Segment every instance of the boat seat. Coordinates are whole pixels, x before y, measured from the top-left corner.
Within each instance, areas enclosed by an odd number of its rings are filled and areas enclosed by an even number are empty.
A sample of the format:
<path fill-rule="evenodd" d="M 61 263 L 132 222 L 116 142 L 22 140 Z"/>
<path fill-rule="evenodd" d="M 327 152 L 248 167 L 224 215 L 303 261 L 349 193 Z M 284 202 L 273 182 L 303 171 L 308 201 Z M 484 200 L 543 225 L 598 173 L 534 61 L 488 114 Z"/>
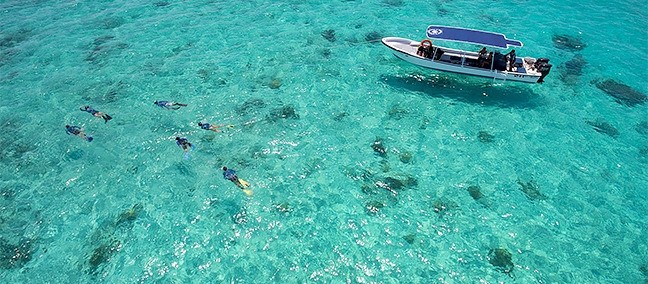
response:
<path fill-rule="evenodd" d="M 523 67 L 517 67 L 516 69 L 518 70 L 515 70 L 519 73 L 526 73 L 526 69 Z"/>
<path fill-rule="evenodd" d="M 515 67 L 522 67 L 523 65 L 523 58 L 517 57 L 516 56 L 516 60 L 514 64 Z"/>

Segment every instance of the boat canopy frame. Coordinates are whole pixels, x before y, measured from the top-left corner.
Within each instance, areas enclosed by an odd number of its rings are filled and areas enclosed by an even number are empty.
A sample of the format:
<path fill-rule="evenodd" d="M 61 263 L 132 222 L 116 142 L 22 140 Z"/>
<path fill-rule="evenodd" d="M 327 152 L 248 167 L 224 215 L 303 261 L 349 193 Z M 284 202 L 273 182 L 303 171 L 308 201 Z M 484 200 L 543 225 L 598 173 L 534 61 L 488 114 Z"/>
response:
<path fill-rule="evenodd" d="M 428 38 L 433 39 L 466 43 L 481 45 L 505 49 L 511 46 L 523 47 L 522 41 L 511 39 L 507 39 L 504 34 L 478 30 L 455 27 L 431 25 L 426 28 L 426 34 Z"/>

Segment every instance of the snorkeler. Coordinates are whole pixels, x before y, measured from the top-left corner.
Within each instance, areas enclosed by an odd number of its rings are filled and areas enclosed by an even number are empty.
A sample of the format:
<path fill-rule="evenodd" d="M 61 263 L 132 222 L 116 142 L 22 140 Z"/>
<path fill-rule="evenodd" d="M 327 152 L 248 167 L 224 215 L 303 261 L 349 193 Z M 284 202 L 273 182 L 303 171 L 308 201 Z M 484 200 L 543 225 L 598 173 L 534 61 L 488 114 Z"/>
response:
<path fill-rule="evenodd" d="M 79 137 L 89 142 L 93 141 L 93 137 L 86 135 L 86 134 L 81 127 L 77 126 L 73 126 L 67 125 L 65 126 L 66 130 L 66 133 L 69 135 L 74 135 Z"/>
<path fill-rule="evenodd" d="M 187 105 L 188 104 L 176 103 L 178 102 L 162 101 L 155 101 L 154 104 L 160 107 L 173 110 L 177 110 L 181 108 L 182 107 L 186 107 Z"/>
<path fill-rule="evenodd" d="M 184 158 L 187 159 L 189 158 L 189 151 L 193 150 L 194 148 L 194 146 L 189 142 L 187 138 L 176 137 L 175 140 L 176 140 L 176 144 L 183 149 L 184 153 Z"/>
<path fill-rule="evenodd" d="M 227 125 L 211 125 L 213 124 L 199 122 L 198 125 L 201 129 L 214 131 L 215 132 L 222 132 L 217 128 L 219 128 Z M 228 125 L 226 126 L 230 128 L 235 127 L 232 125 Z"/>
<path fill-rule="evenodd" d="M 79 109 L 82 111 L 84 111 L 89 113 L 96 117 L 101 118 L 105 120 L 105 124 L 106 123 L 113 118 L 109 115 L 103 112 L 98 111 L 94 109 L 90 106 L 86 105 L 87 106 L 83 106 Z"/>
<path fill-rule="evenodd" d="M 236 171 L 232 169 L 228 169 L 227 167 L 222 167 L 223 173 L 223 177 L 228 180 L 232 181 L 236 186 L 243 190 L 246 195 L 251 196 L 253 194 L 252 190 L 248 189 L 248 188 L 250 184 L 247 182 L 241 179 L 237 176 Z"/>

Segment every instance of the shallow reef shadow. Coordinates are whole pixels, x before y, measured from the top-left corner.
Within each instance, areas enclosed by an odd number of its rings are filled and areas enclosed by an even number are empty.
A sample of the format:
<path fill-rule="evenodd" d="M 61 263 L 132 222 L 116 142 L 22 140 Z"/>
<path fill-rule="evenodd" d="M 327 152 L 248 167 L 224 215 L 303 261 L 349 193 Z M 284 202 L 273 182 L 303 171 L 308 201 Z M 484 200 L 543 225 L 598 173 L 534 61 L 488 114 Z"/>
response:
<path fill-rule="evenodd" d="M 526 87 L 520 86 L 507 82 L 502 86 L 498 86 L 487 84 L 480 84 L 476 81 L 463 82 L 458 79 L 447 77 L 426 77 L 421 75 L 413 74 L 400 76 L 399 75 L 382 74 L 379 80 L 394 88 L 400 89 L 404 89 L 415 92 L 420 92 L 432 97 L 443 98 L 447 98 L 466 103 L 501 107 L 508 108 L 536 108 L 540 103 L 537 98 L 540 97 L 530 89 Z"/>
<path fill-rule="evenodd" d="M 548 199 L 548 197 L 540 191 L 538 186 L 536 182 L 533 180 L 529 180 L 528 182 L 524 182 L 518 179 L 517 182 L 520 187 L 520 191 L 521 191 L 525 194 L 528 199 L 533 201 L 540 200 L 544 200 Z"/>
<path fill-rule="evenodd" d="M 494 248 L 489 250 L 487 257 L 490 264 L 494 266 L 497 271 L 504 273 L 510 276 L 515 266 L 512 260 L 512 255 L 507 249 L 503 248 Z"/>
<path fill-rule="evenodd" d="M 559 76 L 560 80 L 566 84 L 570 86 L 574 86 L 578 84 L 581 76 L 583 74 L 583 70 L 588 63 L 581 54 L 576 54 L 572 59 L 560 65 Z"/>
<path fill-rule="evenodd" d="M 16 244 L 10 242 L 10 241 L 0 238 L 0 270 L 21 269 L 26 263 L 30 261 L 32 257 L 32 253 L 34 249 L 32 241 L 28 240 L 24 240 Z"/>
<path fill-rule="evenodd" d="M 617 138 L 618 137 L 620 133 L 617 128 L 612 125 L 606 121 L 602 119 L 599 118 L 599 119 L 591 121 L 586 121 L 586 123 L 592 126 L 594 130 L 600 133 L 605 134 L 613 138 Z"/>
<path fill-rule="evenodd" d="M 614 98 L 615 102 L 619 104 L 624 105 L 631 107 L 638 105 L 644 104 L 648 99 L 648 95 L 636 90 L 633 88 L 623 83 L 618 82 L 613 79 L 608 79 L 602 80 L 592 80 L 591 83 L 595 85 L 599 89 L 608 95 Z"/>
<path fill-rule="evenodd" d="M 573 52 L 583 50 L 587 46 L 582 40 L 580 36 L 575 36 L 564 34 L 555 34 L 552 36 L 552 40 L 556 48 Z"/>

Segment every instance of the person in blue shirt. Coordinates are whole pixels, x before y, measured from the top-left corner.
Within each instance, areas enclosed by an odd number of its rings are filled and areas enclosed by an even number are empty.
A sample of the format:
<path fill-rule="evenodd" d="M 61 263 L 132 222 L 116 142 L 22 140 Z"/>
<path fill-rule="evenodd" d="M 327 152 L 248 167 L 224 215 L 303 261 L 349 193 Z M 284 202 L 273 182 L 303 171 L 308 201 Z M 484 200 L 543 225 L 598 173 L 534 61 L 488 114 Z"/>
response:
<path fill-rule="evenodd" d="M 198 122 L 198 126 L 202 129 L 206 130 L 210 130 L 216 132 L 221 132 L 221 131 L 217 129 L 222 126 L 218 125 L 214 125 L 207 123 Z"/>
<path fill-rule="evenodd" d="M 176 103 L 178 102 L 162 101 L 155 101 L 154 104 L 160 107 L 172 110 L 177 110 L 181 108 L 182 107 L 186 107 L 187 105 L 188 104 Z"/>
<path fill-rule="evenodd" d="M 227 125 L 215 125 L 207 123 L 199 122 L 198 125 L 201 129 L 214 131 L 215 132 L 220 132 L 222 131 L 218 129 L 221 127 L 225 126 Z M 235 127 L 232 125 L 228 125 L 226 126 L 230 128 Z"/>
<path fill-rule="evenodd" d="M 86 105 L 81 107 L 80 110 L 83 111 L 87 112 L 96 117 L 104 119 L 106 124 L 110 119 L 111 121 L 112 117 L 104 112 L 98 111 L 94 109 L 90 106 Z"/>
<path fill-rule="evenodd" d="M 194 146 L 189 142 L 187 138 L 175 137 L 176 143 L 177 145 L 183 149 L 184 153 L 184 158 L 187 159 L 189 158 L 189 151 L 194 149 Z"/>
<path fill-rule="evenodd" d="M 89 136 L 84 132 L 82 128 L 78 126 L 73 126 L 67 125 L 65 126 L 66 130 L 66 133 L 69 135 L 74 135 L 79 137 L 89 142 L 93 141 L 93 137 Z"/>
<path fill-rule="evenodd" d="M 252 192 L 249 188 L 248 190 L 249 184 L 249 183 L 243 180 L 238 177 L 235 170 L 233 169 L 229 169 L 226 167 L 222 167 L 223 173 L 223 177 L 228 180 L 232 181 L 236 186 L 243 190 L 246 195 L 251 196 Z"/>

